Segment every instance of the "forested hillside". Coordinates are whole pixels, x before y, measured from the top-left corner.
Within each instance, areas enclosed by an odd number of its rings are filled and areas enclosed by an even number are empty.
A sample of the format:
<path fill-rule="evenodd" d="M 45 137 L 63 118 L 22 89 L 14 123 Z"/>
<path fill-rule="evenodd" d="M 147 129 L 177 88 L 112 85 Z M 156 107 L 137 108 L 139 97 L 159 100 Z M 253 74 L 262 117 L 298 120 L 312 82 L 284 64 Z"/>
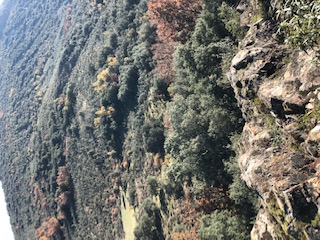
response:
<path fill-rule="evenodd" d="M 4 186 L 12 227 L 17 240 L 120 239 L 156 240 L 167 239 L 179 240 L 206 239 L 318 239 L 320 232 L 319 209 L 319 166 L 317 142 L 320 137 L 310 138 L 309 130 L 314 130 L 319 120 L 318 91 L 319 72 L 318 63 L 319 26 L 312 21 L 301 21 L 307 12 L 309 19 L 319 22 L 319 4 L 310 1 L 301 7 L 289 1 L 188 0 L 54 0 L 41 1 L 5 0 L 0 9 L 0 178 Z M 297 32 L 296 23 L 306 27 L 304 32 Z"/>

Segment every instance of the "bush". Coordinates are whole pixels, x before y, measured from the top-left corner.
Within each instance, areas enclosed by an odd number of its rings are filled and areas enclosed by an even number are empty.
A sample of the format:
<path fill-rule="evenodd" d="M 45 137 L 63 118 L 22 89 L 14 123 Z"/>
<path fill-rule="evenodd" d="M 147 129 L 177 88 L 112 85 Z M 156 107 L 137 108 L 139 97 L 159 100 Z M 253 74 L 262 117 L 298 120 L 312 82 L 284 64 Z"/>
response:
<path fill-rule="evenodd" d="M 93 29 L 92 22 L 88 21 L 83 25 L 83 32 L 85 36 L 88 36 L 92 30 Z"/>
<path fill-rule="evenodd" d="M 223 22 L 227 31 L 232 35 L 232 37 L 238 40 L 241 40 L 244 36 L 245 32 L 243 27 L 240 24 L 240 14 L 234 8 L 230 7 L 227 3 L 223 2 L 219 8 L 219 12 L 218 15 L 221 19 Z"/>
<path fill-rule="evenodd" d="M 161 222 L 160 213 L 159 209 L 157 207 L 154 202 L 150 199 L 145 199 L 141 208 L 142 212 L 139 219 L 139 223 L 137 227 L 135 228 L 134 233 L 136 239 L 143 240 L 164 240 L 164 239 Z"/>
<path fill-rule="evenodd" d="M 136 206 L 136 190 L 134 186 L 131 186 L 128 191 L 129 191 L 129 204 L 132 206 Z"/>
<path fill-rule="evenodd" d="M 122 102 L 129 102 L 129 101 L 134 99 L 135 98 L 135 94 L 137 90 L 138 71 L 137 70 L 134 66 L 130 65 L 131 66 L 124 66 L 120 67 L 120 72 L 119 81 L 120 85 L 118 95 L 118 99 Z"/>
<path fill-rule="evenodd" d="M 149 176 L 147 180 L 148 187 L 148 191 L 151 196 L 155 196 L 158 195 L 158 183 L 157 178 L 153 176 Z"/>
<path fill-rule="evenodd" d="M 227 210 L 220 211 L 216 210 L 210 215 L 204 216 L 201 220 L 199 232 L 198 234 L 200 239 L 205 240 L 230 240 L 228 239 L 237 240 L 242 240 L 246 239 L 249 234 L 244 221 L 239 217 L 235 215 L 231 212 Z"/>
<path fill-rule="evenodd" d="M 314 47 L 320 43 L 320 1 L 318 0 L 312 1 L 314 0 L 283 0 L 277 12 L 277 17 L 280 22 L 280 26 L 279 31 L 283 34 L 285 38 L 285 42 L 295 47 L 298 47 L 304 50 Z"/>
<path fill-rule="evenodd" d="M 112 49 L 116 49 L 117 47 L 118 42 L 117 35 L 116 33 L 112 32 L 108 37 L 108 44 Z"/>
<path fill-rule="evenodd" d="M 164 133 L 164 128 L 161 122 L 157 121 L 153 121 L 155 122 L 148 122 L 144 124 L 143 129 L 143 135 L 145 143 L 146 150 L 153 153 L 162 152 L 163 150 L 164 138 L 165 140 Z"/>

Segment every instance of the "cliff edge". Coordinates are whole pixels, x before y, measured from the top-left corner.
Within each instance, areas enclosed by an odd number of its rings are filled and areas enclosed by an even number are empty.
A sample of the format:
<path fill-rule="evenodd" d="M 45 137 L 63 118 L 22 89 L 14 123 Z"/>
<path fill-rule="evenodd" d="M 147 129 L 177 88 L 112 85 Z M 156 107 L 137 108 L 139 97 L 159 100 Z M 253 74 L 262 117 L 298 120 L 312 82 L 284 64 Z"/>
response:
<path fill-rule="evenodd" d="M 261 206 L 251 233 L 251 239 L 320 239 L 320 233 L 319 226 L 320 194 L 319 126 L 320 74 L 316 50 L 302 51 L 296 50 L 280 43 L 276 35 L 277 28 L 273 21 L 261 19 L 251 25 L 247 34 L 240 44 L 240 49 L 232 61 L 230 72 L 230 78 L 240 107 L 246 122 L 238 145 L 239 149 L 239 155 L 237 159 L 241 170 L 241 175 L 247 185 L 259 194 Z"/>

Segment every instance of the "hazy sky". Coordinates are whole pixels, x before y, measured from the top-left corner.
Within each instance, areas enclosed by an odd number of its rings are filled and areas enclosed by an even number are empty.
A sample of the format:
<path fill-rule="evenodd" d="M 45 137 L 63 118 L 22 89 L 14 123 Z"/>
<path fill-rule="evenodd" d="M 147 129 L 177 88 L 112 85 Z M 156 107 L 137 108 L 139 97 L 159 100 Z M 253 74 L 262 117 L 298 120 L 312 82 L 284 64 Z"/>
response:
<path fill-rule="evenodd" d="M 13 234 L 12 232 L 10 223 L 9 218 L 6 207 L 5 199 L 1 183 L 0 181 L 0 227 L 1 239 L 8 240 L 14 240 Z M 2 0 L 0 0 L 1 3 Z"/>
<path fill-rule="evenodd" d="M 3 0 L 0 0 L 0 6 L 2 4 Z"/>

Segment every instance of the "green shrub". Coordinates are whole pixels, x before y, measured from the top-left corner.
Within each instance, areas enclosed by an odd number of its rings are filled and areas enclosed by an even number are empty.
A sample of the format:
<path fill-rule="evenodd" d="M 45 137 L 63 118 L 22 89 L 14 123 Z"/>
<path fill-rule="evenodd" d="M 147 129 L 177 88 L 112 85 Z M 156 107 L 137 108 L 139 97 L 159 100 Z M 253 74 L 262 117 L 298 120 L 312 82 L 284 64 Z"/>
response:
<path fill-rule="evenodd" d="M 128 191 L 129 191 L 129 204 L 132 206 L 136 206 L 136 190 L 134 186 L 131 186 Z"/>
<path fill-rule="evenodd" d="M 314 47 L 320 43 L 320 0 L 283 0 L 277 12 L 277 17 L 280 22 L 280 26 L 279 31 L 283 34 L 285 38 L 285 42 L 295 47 L 298 47 L 305 50 Z"/>
<path fill-rule="evenodd" d="M 249 234 L 244 221 L 239 217 L 235 215 L 231 212 L 227 210 L 220 211 L 216 210 L 210 215 L 204 216 L 201 220 L 199 232 L 198 234 L 200 239 L 205 240 L 242 240 L 246 239 Z"/>
<path fill-rule="evenodd" d="M 146 151 L 154 153 L 161 152 L 163 151 L 164 135 L 164 129 L 163 124 L 159 121 L 156 121 L 152 122 L 148 122 L 144 124 L 143 129 L 143 135 L 145 143 Z"/>
<path fill-rule="evenodd" d="M 227 31 L 233 36 L 233 38 L 240 40 L 244 37 L 245 32 L 243 27 L 240 24 L 240 15 L 236 10 L 235 8 L 229 6 L 227 3 L 223 2 L 219 8 L 218 10 L 219 10 L 218 16 L 220 17 L 223 22 Z"/>
<path fill-rule="evenodd" d="M 145 199 L 141 208 L 142 210 L 139 220 L 139 225 L 135 228 L 134 233 L 136 239 L 143 240 L 164 240 L 164 239 L 161 222 L 161 217 L 159 209 L 157 207 L 154 202 L 150 199 Z"/>
<path fill-rule="evenodd" d="M 131 100 L 132 102 L 135 97 L 135 94 L 137 90 L 137 86 L 138 74 L 137 70 L 134 66 L 130 65 L 128 66 L 124 65 L 126 66 L 121 66 L 119 71 L 120 71 L 119 81 L 120 85 L 118 95 L 118 99 L 122 102 L 128 102 Z"/>
<path fill-rule="evenodd" d="M 153 176 L 149 176 L 147 180 L 148 187 L 148 191 L 151 196 L 155 196 L 158 195 L 158 183 L 157 178 Z"/>

